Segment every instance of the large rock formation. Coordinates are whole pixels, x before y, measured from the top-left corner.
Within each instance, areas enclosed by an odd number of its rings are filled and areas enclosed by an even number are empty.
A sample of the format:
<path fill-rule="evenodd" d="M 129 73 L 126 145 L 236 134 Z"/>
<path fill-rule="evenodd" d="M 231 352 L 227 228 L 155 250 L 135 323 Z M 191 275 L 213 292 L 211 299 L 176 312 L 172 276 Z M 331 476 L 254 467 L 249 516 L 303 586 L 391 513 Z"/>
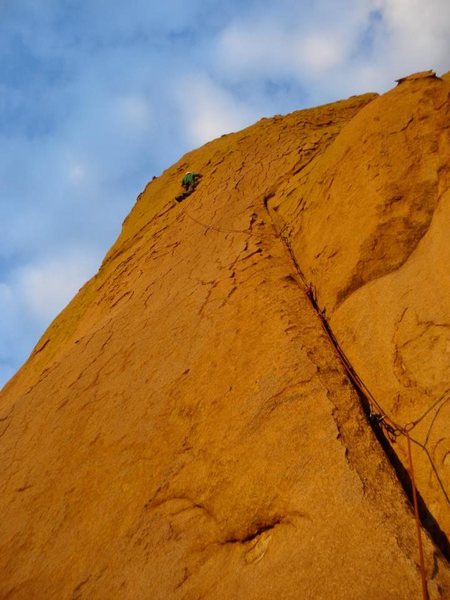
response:
<path fill-rule="evenodd" d="M 425 436 L 444 488 L 440 488 L 420 448 L 414 452 L 421 493 L 433 516 L 447 532 L 448 406 L 434 403 L 445 390 L 450 354 L 446 346 L 449 331 L 448 280 L 448 166 L 449 83 L 425 74 L 380 97 L 370 94 L 260 122 L 246 130 L 220 138 L 191 153 L 146 186 L 99 271 L 51 325 L 24 366 L 1 393 L 0 454 L 2 460 L 0 598 L 296 599 L 301 598 L 366 599 L 417 598 L 421 590 L 414 516 L 402 488 L 361 407 L 360 401 L 305 289 L 303 276 L 314 285 L 316 296 L 349 360 L 384 408 L 403 425 L 430 408 L 430 420 L 410 433 Z M 450 595 L 449 566 L 426 532 L 424 548 L 431 599 Z M 180 205 L 174 203 L 181 175 L 188 168 L 204 175 L 196 191 Z M 402 441 L 394 445 L 404 462 Z"/>
<path fill-rule="evenodd" d="M 291 196 L 283 189 L 278 190 L 279 208 L 288 226 L 293 249 L 306 277 L 314 283 L 319 305 L 326 309 L 333 330 L 350 361 L 387 413 L 400 425 L 416 424 L 410 436 L 423 445 L 416 448 L 418 486 L 434 515 L 449 534 L 450 530 L 449 496 L 450 491 L 450 298 L 448 287 L 450 280 L 450 244 L 448 240 L 450 221 L 450 87 L 430 71 L 401 79 L 398 87 L 372 102 L 358 113 L 332 145 L 288 184 Z M 398 437 L 397 449 L 403 460 L 407 462 L 406 437 Z"/>

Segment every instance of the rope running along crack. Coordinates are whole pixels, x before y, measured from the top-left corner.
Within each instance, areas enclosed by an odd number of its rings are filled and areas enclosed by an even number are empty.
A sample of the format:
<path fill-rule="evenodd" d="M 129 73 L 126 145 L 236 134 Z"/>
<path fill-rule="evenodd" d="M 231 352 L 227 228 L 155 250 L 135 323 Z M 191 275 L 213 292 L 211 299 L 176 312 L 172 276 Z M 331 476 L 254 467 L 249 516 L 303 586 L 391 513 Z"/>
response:
<path fill-rule="evenodd" d="M 376 436 L 386 453 L 413 507 L 416 522 L 423 600 L 428 600 L 427 578 L 423 554 L 421 535 L 421 526 L 425 527 L 448 561 L 450 557 L 450 545 L 445 533 L 441 531 L 437 524 L 435 526 L 439 531 L 439 536 L 425 523 L 431 520 L 435 523 L 422 498 L 419 507 L 418 494 L 414 478 L 414 470 L 410 446 L 412 442 L 424 451 L 430 463 L 441 490 L 448 504 L 450 504 L 450 499 L 435 465 L 425 444 L 412 437 L 410 433 L 435 407 L 439 406 L 436 412 L 427 434 L 427 439 L 435 419 L 445 403 L 450 400 L 450 395 L 447 396 L 448 390 L 437 400 L 418 418 L 413 421 L 402 426 L 389 416 L 373 395 L 357 373 L 339 344 L 327 320 L 325 310 L 321 310 L 317 303 L 313 285 L 307 281 L 299 265 L 289 239 L 284 233 L 287 223 L 280 232 L 268 207 L 268 203 L 264 200 L 264 206 L 271 220 L 276 233 L 286 249 L 298 275 L 304 287 L 304 291 L 321 322 L 322 326 L 360 399 L 361 405 Z M 396 438 L 401 435 L 405 437 L 408 445 L 409 467 L 409 481 L 405 482 L 402 477 L 398 468 L 388 450 L 388 439 L 390 444 L 395 443 Z M 186 216 L 205 229 L 205 235 L 209 229 L 225 233 L 236 233 L 252 235 L 251 231 L 221 228 L 211 224 L 202 223 L 185 211 Z"/>

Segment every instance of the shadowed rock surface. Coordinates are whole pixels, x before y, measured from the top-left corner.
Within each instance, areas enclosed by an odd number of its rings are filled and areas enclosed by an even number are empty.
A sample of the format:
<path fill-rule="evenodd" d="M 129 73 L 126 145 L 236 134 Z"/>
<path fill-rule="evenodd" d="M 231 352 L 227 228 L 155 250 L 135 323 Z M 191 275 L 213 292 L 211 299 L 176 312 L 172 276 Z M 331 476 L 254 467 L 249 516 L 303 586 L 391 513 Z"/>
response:
<path fill-rule="evenodd" d="M 404 423 L 415 419 L 444 392 L 449 370 L 448 239 L 449 83 L 429 75 L 406 80 L 382 98 L 371 94 L 258 122 L 244 131 L 224 136 L 190 153 L 148 185 L 124 223 L 123 230 L 98 271 L 48 329 L 25 365 L 2 391 L 0 419 L 1 495 L 0 598 L 252 599 L 381 599 L 421 597 L 414 516 L 396 475 L 368 424 L 359 400 L 306 292 L 301 272 L 314 284 L 319 305 L 327 310 L 332 328 L 355 368 L 383 406 Z M 420 492 L 440 525 L 448 530 L 448 504 L 420 450 L 415 450 Z M 449 565 L 425 533 L 424 543 L 431 599 L 450 596 Z M 448 405 L 444 405 L 434 420 L 429 444 L 448 490 Z M 204 174 L 195 192 L 179 206 L 174 200 L 186 169 Z M 395 447 L 404 462 L 402 440 Z"/>

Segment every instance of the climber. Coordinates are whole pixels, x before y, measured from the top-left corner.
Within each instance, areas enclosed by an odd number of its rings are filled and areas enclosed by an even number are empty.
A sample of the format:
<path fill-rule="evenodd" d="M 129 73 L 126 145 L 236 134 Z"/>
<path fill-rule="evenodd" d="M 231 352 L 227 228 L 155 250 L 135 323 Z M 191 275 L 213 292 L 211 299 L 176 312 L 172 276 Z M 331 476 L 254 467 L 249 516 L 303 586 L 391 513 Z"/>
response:
<path fill-rule="evenodd" d="M 201 174 L 193 172 L 187 172 L 183 178 L 182 183 L 183 188 L 184 187 L 185 191 L 190 193 L 194 190 L 202 176 Z"/>
<path fill-rule="evenodd" d="M 182 180 L 181 184 L 184 189 L 184 192 L 176 197 L 177 202 L 181 202 L 183 200 L 193 192 L 198 184 L 202 176 L 200 173 L 192 172 L 188 171 L 184 176 Z"/>

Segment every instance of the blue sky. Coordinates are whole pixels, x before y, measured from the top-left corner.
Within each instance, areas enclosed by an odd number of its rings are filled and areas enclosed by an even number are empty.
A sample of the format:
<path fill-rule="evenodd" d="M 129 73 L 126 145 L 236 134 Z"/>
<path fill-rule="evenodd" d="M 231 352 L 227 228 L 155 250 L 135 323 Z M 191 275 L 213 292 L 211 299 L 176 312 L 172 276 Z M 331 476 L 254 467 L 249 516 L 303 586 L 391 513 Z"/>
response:
<path fill-rule="evenodd" d="M 0 0 L 0 216 L 3 227 L 0 245 L 0 386 L 17 370 L 49 323 L 97 268 L 103 256 L 118 235 L 121 224 L 146 182 L 178 159 L 184 152 L 226 132 L 237 130 L 265 116 L 287 112 L 368 91 L 385 92 L 397 78 L 411 72 L 432 68 L 439 73 L 450 70 L 450 2 L 439 0 L 189 0 Z"/>

